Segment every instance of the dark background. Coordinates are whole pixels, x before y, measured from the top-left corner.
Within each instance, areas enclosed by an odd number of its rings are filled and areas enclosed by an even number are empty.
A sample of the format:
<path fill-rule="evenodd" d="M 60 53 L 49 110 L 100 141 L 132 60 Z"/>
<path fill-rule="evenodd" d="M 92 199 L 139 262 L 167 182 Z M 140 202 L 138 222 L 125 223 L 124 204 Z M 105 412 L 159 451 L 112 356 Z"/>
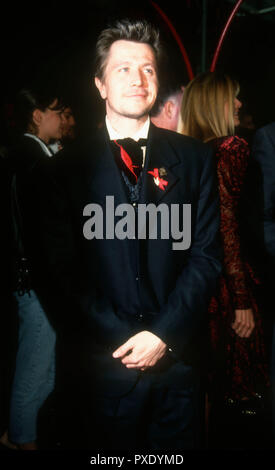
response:
<path fill-rule="evenodd" d="M 159 27 L 162 39 L 168 52 L 171 70 L 180 77 L 183 84 L 187 84 L 189 79 L 186 67 L 179 48 L 168 27 L 150 1 L 94 0 L 82 0 L 66 2 L 53 0 L 24 2 L 18 4 L 7 0 L 1 7 L 1 28 L 0 32 L 1 50 L 1 120 L 0 125 L 1 139 L 5 139 L 7 124 L 11 118 L 13 100 L 17 91 L 23 86 L 44 81 L 47 85 L 51 83 L 57 83 L 78 115 L 85 116 L 86 122 L 96 120 L 103 111 L 97 93 L 94 88 L 92 74 L 93 50 L 98 33 L 113 19 L 126 17 L 133 18 L 145 17 Z M 243 2 L 227 33 L 216 68 L 230 74 L 240 82 L 241 88 L 240 98 L 245 109 L 252 114 L 256 127 L 263 125 L 275 119 L 275 56 L 274 52 L 275 40 L 275 11 L 264 14 L 258 14 L 261 9 L 275 6 L 275 1 L 264 1 L 251 0 Z M 204 69 L 202 55 L 203 17 L 206 21 L 205 48 L 205 68 L 209 69 L 220 35 L 236 1 L 224 0 L 193 0 L 171 1 L 155 0 L 170 19 L 179 35 L 188 54 L 195 75 Z"/>

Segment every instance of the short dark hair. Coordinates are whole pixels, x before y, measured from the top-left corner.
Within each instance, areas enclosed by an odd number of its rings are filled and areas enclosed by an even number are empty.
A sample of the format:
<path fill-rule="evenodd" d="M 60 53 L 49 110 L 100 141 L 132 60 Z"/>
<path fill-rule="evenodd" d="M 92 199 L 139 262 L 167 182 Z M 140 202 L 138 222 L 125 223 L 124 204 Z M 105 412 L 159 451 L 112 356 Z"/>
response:
<path fill-rule="evenodd" d="M 62 101 L 54 93 L 50 93 L 45 90 L 34 90 L 25 88 L 20 90 L 17 95 L 15 100 L 14 111 L 14 121 L 16 129 L 19 133 L 27 131 L 30 125 L 32 125 L 32 117 L 34 109 L 39 109 L 44 112 L 56 99 L 58 104 L 52 109 L 58 110 L 62 110 L 65 106 Z"/>
<path fill-rule="evenodd" d="M 126 40 L 136 42 L 145 43 L 151 46 L 155 54 L 157 65 L 158 65 L 161 55 L 161 45 L 159 35 L 159 31 L 151 24 L 145 20 L 139 20 L 131 21 L 127 19 L 117 20 L 113 25 L 102 31 L 97 40 L 95 51 L 95 76 L 99 78 L 102 82 L 104 75 L 107 58 L 111 47 L 114 42 L 118 40 Z"/>

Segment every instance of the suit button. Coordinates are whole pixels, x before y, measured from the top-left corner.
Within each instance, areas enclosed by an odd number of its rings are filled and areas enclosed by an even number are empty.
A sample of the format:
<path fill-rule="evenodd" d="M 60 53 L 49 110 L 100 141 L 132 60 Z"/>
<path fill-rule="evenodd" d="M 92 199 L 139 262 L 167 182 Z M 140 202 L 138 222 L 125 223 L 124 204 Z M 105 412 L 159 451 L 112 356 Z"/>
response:
<path fill-rule="evenodd" d="M 139 281 L 139 277 L 136 277 L 136 281 Z"/>
<path fill-rule="evenodd" d="M 135 203 L 134 201 L 132 204 L 133 207 L 136 207 L 137 205 L 136 201 Z"/>
<path fill-rule="evenodd" d="M 138 314 L 137 316 L 137 320 L 140 322 L 141 322 L 145 319 L 144 318 L 143 314 Z"/>

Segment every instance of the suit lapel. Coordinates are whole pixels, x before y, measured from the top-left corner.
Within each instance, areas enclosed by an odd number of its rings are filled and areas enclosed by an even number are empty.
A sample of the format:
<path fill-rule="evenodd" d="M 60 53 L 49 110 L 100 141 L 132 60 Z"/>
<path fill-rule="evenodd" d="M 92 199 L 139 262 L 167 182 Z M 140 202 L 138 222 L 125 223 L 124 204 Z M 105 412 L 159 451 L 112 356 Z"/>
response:
<path fill-rule="evenodd" d="M 93 143 L 91 153 L 88 158 L 92 167 L 87 173 L 89 179 L 88 184 L 94 194 L 95 193 L 100 198 L 105 199 L 105 197 L 109 195 L 114 196 L 115 205 L 128 202 L 127 194 L 125 185 L 115 160 L 109 141 L 109 137 L 105 128 L 99 130 L 96 140 Z"/>
<path fill-rule="evenodd" d="M 145 165 L 142 177 L 143 178 L 140 199 L 140 203 L 157 203 L 171 191 L 172 187 L 178 182 L 179 177 L 173 168 L 180 162 L 175 152 L 171 146 L 166 136 L 158 128 L 151 124 L 150 127 L 148 139 L 148 147 L 147 149 Z M 162 190 L 161 184 L 157 185 L 158 181 L 154 179 L 153 175 L 148 173 L 148 171 L 153 172 L 157 170 L 160 177 L 168 183 Z"/>
<path fill-rule="evenodd" d="M 152 124 L 150 124 L 145 164 L 142 175 L 142 182 L 139 203 L 147 203 L 151 202 L 156 204 L 164 198 L 179 181 L 179 177 L 176 172 L 176 167 L 179 162 L 178 156 L 171 145 L 165 133 Z M 121 175 L 112 152 L 107 131 L 105 125 L 98 133 L 89 149 L 87 157 L 90 163 L 91 167 L 87 172 L 88 184 L 93 194 L 96 194 L 97 198 L 105 201 L 105 197 L 113 194 L 115 205 L 129 202 L 127 189 Z M 154 171 L 156 168 L 159 172 L 159 176 L 169 183 L 162 189 L 157 185 L 153 175 L 148 173 L 148 171 Z"/>

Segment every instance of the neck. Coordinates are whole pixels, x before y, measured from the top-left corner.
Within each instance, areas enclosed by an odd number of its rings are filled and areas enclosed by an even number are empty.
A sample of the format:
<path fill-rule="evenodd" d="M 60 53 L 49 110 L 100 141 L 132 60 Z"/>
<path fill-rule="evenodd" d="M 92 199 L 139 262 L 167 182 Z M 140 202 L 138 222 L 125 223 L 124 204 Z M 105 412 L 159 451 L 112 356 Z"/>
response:
<path fill-rule="evenodd" d="M 151 117 L 151 119 L 152 123 L 158 127 L 163 128 L 170 130 L 175 130 L 174 126 L 173 125 L 173 121 L 168 119 L 167 117 L 165 120 L 165 117 L 161 115 L 157 116 L 159 117 Z"/>
<path fill-rule="evenodd" d="M 49 142 L 49 138 L 48 138 L 42 134 L 39 130 L 32 128 L 34 127 L 29 127 L 26 132 L 32 134 L 41 140 L 42 140 L 47 146 Z"/>
<path fill-rule="evenodd" d="M 143 127 L 148 118 L 148 114 L 138 119 L 129 118 L 122 116 L 112 116 L 112 114 L 108 113 L 107 112 L 107 116 L 112 127 L 117 133 L 125 137 L 134 137 L 137 132 Z"/>
<path fill-rule="evenodd" d="M 47 145 L 48 145 L 50 139 L 40 133 L 39 134 L 38 132 L 37 137 L 41 140 Z"/>

